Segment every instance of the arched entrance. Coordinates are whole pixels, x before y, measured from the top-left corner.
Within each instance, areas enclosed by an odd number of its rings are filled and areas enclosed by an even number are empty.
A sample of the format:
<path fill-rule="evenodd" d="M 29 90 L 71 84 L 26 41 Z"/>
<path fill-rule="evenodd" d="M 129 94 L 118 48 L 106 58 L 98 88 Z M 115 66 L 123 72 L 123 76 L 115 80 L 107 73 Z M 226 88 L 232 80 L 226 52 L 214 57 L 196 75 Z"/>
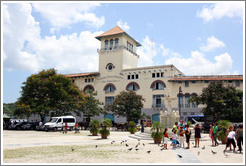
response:
<path fill-rule="evenodd" d="M 160 122 L 160 114 L 159 113 L 157 114 L 152 115 L 152 122 L 156 121 Z"/>

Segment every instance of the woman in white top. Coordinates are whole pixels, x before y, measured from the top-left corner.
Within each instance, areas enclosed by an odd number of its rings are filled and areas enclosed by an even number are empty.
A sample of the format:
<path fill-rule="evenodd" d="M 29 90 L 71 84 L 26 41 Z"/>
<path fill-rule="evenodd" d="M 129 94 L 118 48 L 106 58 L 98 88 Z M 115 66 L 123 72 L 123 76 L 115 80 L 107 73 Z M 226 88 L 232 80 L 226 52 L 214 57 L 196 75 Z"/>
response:
<path fill-rule="evenodd" d="M 224 151 L 225 152 L 227 148 L 227 146 L 228 148 L 230 144 L 232 144 L 234 148 L 233 152 L 235 152 L 236 144 L 235 145 L 235 140 L 234 139 L 236 134 L 234 130 L 233 132 L 234 127 L 231 125 L 229 125 L 229 132 L 227 138 L 227 142 L 226 147 Z"/>

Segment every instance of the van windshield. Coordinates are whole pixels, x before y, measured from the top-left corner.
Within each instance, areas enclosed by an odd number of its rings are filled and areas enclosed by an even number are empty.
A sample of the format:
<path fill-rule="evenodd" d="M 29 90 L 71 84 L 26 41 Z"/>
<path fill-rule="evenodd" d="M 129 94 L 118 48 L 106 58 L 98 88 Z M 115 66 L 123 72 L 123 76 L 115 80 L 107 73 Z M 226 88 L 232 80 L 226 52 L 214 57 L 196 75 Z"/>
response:
<path fill-rule="evenodd" d="M 56 122 L 58 118 L 53 118 L 49 121 L 52 123 Z"/>

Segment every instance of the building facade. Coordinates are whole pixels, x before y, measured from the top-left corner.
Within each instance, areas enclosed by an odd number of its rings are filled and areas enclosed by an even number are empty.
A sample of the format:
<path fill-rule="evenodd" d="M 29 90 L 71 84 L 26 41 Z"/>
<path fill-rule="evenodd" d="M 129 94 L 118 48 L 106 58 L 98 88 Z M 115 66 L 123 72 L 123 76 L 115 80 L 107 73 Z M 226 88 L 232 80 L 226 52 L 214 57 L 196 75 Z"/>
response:
<path fill-rule="evenodd" d="M 201 110 L 203 106 L 188 102 L 190 98 L 201 94 L 203 88 L 207 87 L 210 81 L 222 81 L 226 84 L 234 86 L 238 89 L 243 90 L 243 75 L 217 75 L 195 76 L 186 76 L 178 69 L 173 65 L 168 65 L 144 67 L 138 67 L 138 60 L 140 55 L 136 54 L 137 47 L 142 46 L 138 42 L 119 27 L 117 26 L 96 37 L 101 43 L 101 47 L 98 51 L 99 57 L 99 68 L 98 72 L 87 73 L 69 74 L 65 76 L 69 77 L 85 94 L 90 89 L 97 92 L 96 98 L 101 102 L 103 102 L 105 107 L 113 102 L 116 95 L 117 95 L 122 91 L 127 91 L 134 90 L 137 94 L 142 95 L 146 101 L 142 110 L 146 115 L 150 115 L 152 117 L 152 121 L 159 121 L 160 111 L 167 110 L 167 102 L 166 97 L 170 97 L 173 98 L 171 105 L 171 110 L 181 110 L 181 118 L 191 115 L 196 115 L 201 114 Z M 116 123 L 121 123 L 126 121 L 127 118 L 115 116 L 110 112 L 107 114 L 98 116 L 93 118 L 100 120 L 107 117 Z M 83 117 L 78 117 L 78 121 L 84 121 Z"/>

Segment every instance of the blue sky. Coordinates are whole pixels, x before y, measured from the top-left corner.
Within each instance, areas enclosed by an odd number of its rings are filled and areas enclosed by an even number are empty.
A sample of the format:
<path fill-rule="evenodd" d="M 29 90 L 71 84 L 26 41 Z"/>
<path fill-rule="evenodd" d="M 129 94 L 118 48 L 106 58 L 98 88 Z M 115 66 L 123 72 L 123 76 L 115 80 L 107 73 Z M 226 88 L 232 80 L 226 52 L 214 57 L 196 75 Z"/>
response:
<path fill-rule="evenodd" d="M 2 83 L 3 103 L 15 102 L 20 95 L 22 83 L 32 74 L 37 73 L 43 69 L 55 68 L 60 73 L 66 74 L 71 73 L 78 73 L 98 71 L 98 57 L 97 50 L 100 46 L 100 42 L 94 37 L 118 25 L 136 40 L 143 45 L 136 51 L 140 55 L 139 62 L 139 66 L 150 66 L 172 64 L 182 71 L 185 75 L 200 75 L 243 74 L 244 63 L 244 45 L 243 41 L 244 31 L 244 10 L 245 2 L 192 3 L 159 3 L 146 3 L 142 2 L 132 3 L 108 3 L 104 2 L 96 3 L 84 3 L 80 2 L 72 3 L 60 3 L 56 2 L 50 3 L 45 2 L 29 3 L 6 3 L 2 2 L 2 24 L 3 30 L 2 55 L 2 65 L 3 79 Z"/>

